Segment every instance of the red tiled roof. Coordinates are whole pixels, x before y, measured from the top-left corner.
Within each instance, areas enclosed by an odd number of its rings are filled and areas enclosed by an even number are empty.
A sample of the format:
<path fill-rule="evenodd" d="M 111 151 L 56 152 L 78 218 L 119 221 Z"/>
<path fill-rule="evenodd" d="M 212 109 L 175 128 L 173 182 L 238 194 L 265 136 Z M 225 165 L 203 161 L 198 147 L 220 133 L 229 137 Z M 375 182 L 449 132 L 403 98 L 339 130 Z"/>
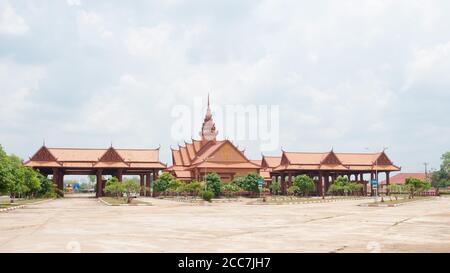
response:
<path fill-rule="evenodd" d="M 390 184 L 404 184 L 407 177 L 408 178 L 414 178 L 422 180 L 424 180 L 427 178 L 425 173 L 400 173 L 395 175 L 390 178 Z M 385 180 L 380 183 L 382 184 L 386 184 L 386 180 Z"/>
<path fill-rule="evenodd" d="M 359 171 L 398 171 L 401 169 L 393 164 L 384 152 L 378 153 L 336 153 L 332 152 L 319 153 L 311 152 L 283 152 L 279 166 L 274 168 L 273 171 L 300 170 L 340 170 L 344 171 L 348 170 Z M 263 160 L 269 161 L 264 156 Z"/>
<path fill-rule="evenodd" d="M 56 167 L 79 168 L 131 168 L 135 166 L 138 167 L 165 168 L 166 166 L 159 161 L 159 149 L 116 149 L 111 147 L 107 149 L 66 148 L 50 148 L 43 146 L 31 157 L 29 161 L 25 162 L 25 166 L 36 167 Z"/>
<path fill-rule="evenodd" d="M 275 168 L 279 166 L 281 162 L 281 156 L 263 156 L 262 162 L 261 165 L 265 165 L 263 167 L 271 168 Z"/>

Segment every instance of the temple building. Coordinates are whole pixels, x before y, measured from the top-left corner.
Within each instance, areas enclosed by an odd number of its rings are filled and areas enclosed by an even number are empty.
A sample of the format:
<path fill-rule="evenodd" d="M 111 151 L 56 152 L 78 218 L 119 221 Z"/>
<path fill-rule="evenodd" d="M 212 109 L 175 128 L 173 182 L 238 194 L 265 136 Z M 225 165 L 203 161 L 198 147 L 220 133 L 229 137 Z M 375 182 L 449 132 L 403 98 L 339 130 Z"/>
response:
<path fill-rule="evenodd" d="M 121 182 L 123 175 L 136 175 L 140 177 L 140 186 L 147 188 L 146 192 L 141 191 L 141 195 L 150 195 L 150 190 L 152 182 L 157 178 L 160 171 L 164 170 L 167 166 L 159 161 L 159 149 L 118 149 L 111 147 L 107 149 L 65 148 L 49 148 L 44 145 L 23 165 L 36 169 L 45 176 L 51 175 L 54 182 L 60 190 L 63 190 L 64 175 L 96 175 L 97 179 L 97 197 L 103 196 L 104 192 L 105 182 L 103 176 L 109 175 L 117 177 Z"/>
<path fill-rule="evenodd" d="M 219 174 L 223 182 L 231 182 L 236 176 L 244 176 L 250 173 L 259 173 L 260 167 L 259 163 L 250 160 L 245 156 L 244 151 L 239 150 L 233 143 L 228 140 L 217 140 L 218 131 L 217 131 L 213 120 L 208 96 L 207 110 L 200 134 L 201 140 L 195 140 L 193 138 L 191 143 L 187 143 L 183 146 L 179 145 L 178 149 L 172 149 L 172 155 L 173 165 L 166 170 L 171 173 L 177 178 L 184 181 L 202 180 L 207 173 L 215 173 Z"/>
<path fill-rule="evenodd" d="M 377 153 L 335 153 L 333 150 L 329 152 L 318 153 L 296 152 L 290 152 L 282 151 L 282 157 L 263 157 L 262 166 L 263 170 L 270 173 L 270 177 L 265 176 L 265 179 L 271 181 L 281 181 L 281 192 L 286 193 L 288 188 L 292 185 L 294 176 L 305 174 L 314 179 L 316 184 L 316 195 L 323 195 L 328 191 L 330 184 L 339 176 L 346 176 L 351 181 L 361 183 L 364 187 L 364 195 L 373 189 L 367 189 L 368 184 L 368 180 L 364 180 L 364 175 L 370 176 L 370 180 L 378 179 L 378 175 L 383 172 L 386 176 L 386 184 L 390 185 L 390 173 L 402 170 L 401 168 L 395 165 L 388 157 L 384 151 Z"/>

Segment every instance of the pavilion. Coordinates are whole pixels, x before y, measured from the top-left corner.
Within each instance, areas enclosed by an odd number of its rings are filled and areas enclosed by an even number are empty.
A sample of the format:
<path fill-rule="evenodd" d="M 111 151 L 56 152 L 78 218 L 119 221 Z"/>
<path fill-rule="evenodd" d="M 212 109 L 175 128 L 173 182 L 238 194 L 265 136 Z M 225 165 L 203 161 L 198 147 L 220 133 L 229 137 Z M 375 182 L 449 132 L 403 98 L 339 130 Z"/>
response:
<path fill-rule="evenodd" d="M 390 173 L 402 170 L 401 168 L 395 165 L 389 158 L 384 151 L 377 153 L 336 153 L 332 150 L 328 152 L 319 153 L 315 152 L 310 153 L 306 152 L 290 152 L 282 151 L 282 157 L 271 157 L 263 156 L 262 167 L 266 172 L 270 173 L 270 176 L 265 175 L 265 179 L 271 181 L 280 181 L 281 185 L 281 193 L 287 194 L 287 188 L 291 186 L 293 181 L 294 176 L 305 174 L 314 179 L 316 184 L 316 194 L 322 196 L 328 191 L 330 184 L 339 176 L 346 176 L 351 181 L 361 183 L 364 187 L 364 194 L 367 194 L 367 187 L 368 181 L 364 181 L 364 175 L 370 175 L 370 180 L 377 179 L 380 173 L 386 173 L 386 184 L 390 185 Z"/>
<path fill-rule="evenodd" d="M 44 145 L 23 165 L 36 169 L 45 176 L 52 175 L 53 180 L 59 189 L 63 191 L 64 175 L 96 175 L 97 181 L 96 196 L 100 197 L 104 195 L 105 182 L 103 179 L 103 175 L 109 175 L 117 177 L 121 182 L 123 175 L 138 175 L 140 178 L 140 184 L 143 189 L 145 184 L 146 191 L 141 190 L 141 195 L 150 195 L 151 182 L 157 179 L 159 172 L 165 169 L 167 166 L 159 161 L 159 149 L 117 149 L 113 147 L 106 149 L 66 148 L 49 148 Z"/>
<path fill-rule="evenodd" d="M 213 120 L 208 97 L 208 103 L 207 112 L 203 122 L 202 129 L 200 133 L 201 139 L 197 140 L 192 139 L 192 143 L 185 143 L 185 146 L 179 145 L 178 149 L 172 149 L 172 154 L 173 166 L 166 169 L 178 179 L 185 181 L 202 180 L 207 173 L 217 173 L 223 182 L 231 182 L 236 176 L 244 176 L 250 173 L 259 173 L 260 166 L 257 162 L 250 160 L 245 156 L 244 151 L 239 150 L 230 140 L 217 140 L 218 131 L 217 131 Z"/>

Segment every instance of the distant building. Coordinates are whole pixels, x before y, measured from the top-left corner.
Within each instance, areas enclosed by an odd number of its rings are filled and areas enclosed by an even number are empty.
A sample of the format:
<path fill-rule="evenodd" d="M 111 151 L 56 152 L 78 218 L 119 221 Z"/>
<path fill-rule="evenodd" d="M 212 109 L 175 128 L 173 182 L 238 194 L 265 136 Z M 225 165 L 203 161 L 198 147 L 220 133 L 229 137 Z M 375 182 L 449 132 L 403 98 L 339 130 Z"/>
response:
<path fill-rule="evenodd" d="M 404 184 L 407 177 L 408 178 L 414 178 L 422 180 L 426 180 L 427 178 L 426 174 L 424 173 L 398 173 L 390 178 L 390 184 Z M 386 184 L 386 180 L 385 180 L 381 182 L 382 186 Z"/>

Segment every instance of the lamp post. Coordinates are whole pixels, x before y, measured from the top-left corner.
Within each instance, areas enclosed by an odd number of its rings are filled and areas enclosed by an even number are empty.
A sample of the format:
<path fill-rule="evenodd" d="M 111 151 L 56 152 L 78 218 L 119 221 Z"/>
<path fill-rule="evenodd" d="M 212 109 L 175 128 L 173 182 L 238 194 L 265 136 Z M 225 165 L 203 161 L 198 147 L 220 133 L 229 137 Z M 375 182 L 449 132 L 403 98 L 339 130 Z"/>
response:
<path fill-rule="evenodd" d="M 380 186 L 378 176 L 378 157 L 375 161 L 375 178 L 377 182 L 377 188 L 375 190 L 375 199 L 377 202 L 378 198 L 378 189 Z M 389 148 L 387 147 L 383 147 L 383 153 Z M 370 149 L 368 147 L 364 148 L 368 151 L 370 151 Z M 372 182 L 372 180 L 370 184 L 373 189 Z M 381 201 L 384 202 L 383 195 Z"/>

